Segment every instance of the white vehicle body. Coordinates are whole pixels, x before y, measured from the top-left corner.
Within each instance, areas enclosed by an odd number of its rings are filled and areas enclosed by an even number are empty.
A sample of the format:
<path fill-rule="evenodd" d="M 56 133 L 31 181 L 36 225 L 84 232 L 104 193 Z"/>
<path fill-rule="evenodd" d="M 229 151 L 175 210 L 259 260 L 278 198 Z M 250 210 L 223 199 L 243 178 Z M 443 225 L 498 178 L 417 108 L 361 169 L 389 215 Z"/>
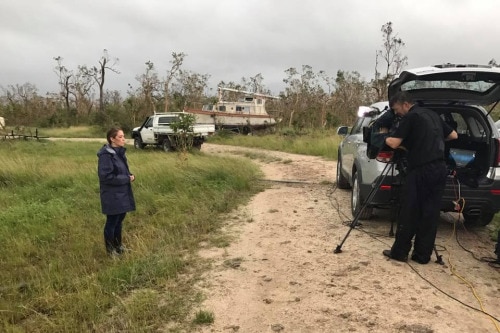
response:
<path fill-rule="evenodd" d="M 181 135 L 181 133 L 175 131 L 170 125 L 178 120 L 181 114 L 188 114 L 184 112 L 157 113 L 147 118 L 141 126 L 133 129 L 132 134 L 135 148 L 141 149 L 148 145 L 162 146 L 165 151 L 175 150 L 176 146 L 176 142 L 175 137 Z M 193 147 L 200 149 L 206 137 L 212 135 L 215 131 L 215 125 L 211 124 L 203 124 L 195 123 L 192 127 L 188 134 L 193 137 Z"/>
<path fill-rule="evenodd" d="M 490 66 L 445 64 L 429 67 L 406 70 L 391 82 L 388 88 L 388 99 L 400 91 L 405 91 L 419 105 L 435 112 L 452 128 L 458 133 L 458 139 L 445 142 L 445 160 L 449 174 L 446 186 L 441 202 L 441 211 L 456 211 L 457 198 L 464 201 L 460 211 L 466 224 L 487 225 L 500 210 L 500 133 L 490 115 L 493 108 L 500 99 L 500 68 Z M 367 199 L 377 181 L 381 177 L 384 164 L 367 155 L 369 148 L 363 134 L 379 116 L 383 116 L 383 103 L 360 108 L 356 122 L 350 131 L 347 126 L 340 126 L 337 133 L 345 137 L 339 146 L 337 169 L 337 186 L 344 189 L 352 188 L 351 199 L 351 209 L 354 217 L 361 211 L 360 219 L 370 219 L 373 208 L 387 208 L 394 207 L 393 195 L 397 193 L 397 172 L 391 173 L 377 189 L 374 197 L 367 203 Z M 376 109 L 382 112 L 372 112 Z M 396 185 L 395 192 L 392 185 Z"/>

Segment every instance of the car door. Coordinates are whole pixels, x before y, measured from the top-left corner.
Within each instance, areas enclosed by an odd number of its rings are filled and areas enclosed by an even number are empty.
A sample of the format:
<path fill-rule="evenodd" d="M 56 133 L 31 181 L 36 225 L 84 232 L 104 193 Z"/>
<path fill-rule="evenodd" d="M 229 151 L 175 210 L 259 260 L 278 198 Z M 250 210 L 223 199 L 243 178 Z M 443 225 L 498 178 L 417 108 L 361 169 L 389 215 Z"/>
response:
<path fill-rule="evenodd" d="M 153 127 L 153 117 L 150 117 L 144 125 L 141 130 L 141 136 L 143 143 L 148 144 L 153 144 L 157 143 L 155 141 Z"/>
<path fill-rule="evenodd" d="M 370 117 L 359 117 L 351 130 L 351 131 L 344 139 L 342 145 L 342 167 L 347 174 L 351 174 L 356 154 L 357 154 L 360 145 L 366 145 L 363 141 L 363 127 L 368 125 L 371 119 Z"/>

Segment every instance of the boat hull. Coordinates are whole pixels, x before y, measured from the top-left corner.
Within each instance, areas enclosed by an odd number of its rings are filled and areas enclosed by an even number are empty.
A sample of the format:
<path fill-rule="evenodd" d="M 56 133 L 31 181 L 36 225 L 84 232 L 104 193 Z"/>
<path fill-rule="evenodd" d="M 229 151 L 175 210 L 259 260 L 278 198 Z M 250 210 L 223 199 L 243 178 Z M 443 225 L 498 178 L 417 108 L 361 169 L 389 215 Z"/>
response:
<path fill-rule="evenodd" d="M 254 129 L 262 129 L 273 126 L 277 123 L 274 118 L 266 114 L 252 114 L 240 112 L 232 113 L 226 112 L 208 111 L 196 109 L 189 109 L 185 111 L 196 115 L 198 123 L 214 124 L 217 129 L 225 129 L 247 131 Z"/>

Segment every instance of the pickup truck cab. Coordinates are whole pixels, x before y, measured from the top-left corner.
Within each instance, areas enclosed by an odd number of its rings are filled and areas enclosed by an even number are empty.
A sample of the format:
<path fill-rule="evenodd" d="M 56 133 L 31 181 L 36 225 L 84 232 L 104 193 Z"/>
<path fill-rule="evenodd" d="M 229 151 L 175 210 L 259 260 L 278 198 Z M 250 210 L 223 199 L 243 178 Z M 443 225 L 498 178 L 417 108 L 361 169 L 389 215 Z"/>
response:
<path fill-rule="evenodd" d="M 146 118 L 142 125 L 133 129 L 132 132 L 132 137 L 134 140 L 134 147 L 137 149 L 142 149 L 148 145 L 152 145 L 162 147 L 166 152 L 175 150 L 178 142 L 177 138 L 185 133 L 178 131 L 176 132 L 171 126 L 172 123 L 179 121 L 181 116 L 190 113 L 182 112 L 170 112 L 168 113 L 156 113 Z M 211 124 L 201 124 L 195 123 L 187 133 L 192 139 L 192 147 L 196 149 L 200 149 L 206 137 L 212 135 L 215 131 L 215 125 Z"/>

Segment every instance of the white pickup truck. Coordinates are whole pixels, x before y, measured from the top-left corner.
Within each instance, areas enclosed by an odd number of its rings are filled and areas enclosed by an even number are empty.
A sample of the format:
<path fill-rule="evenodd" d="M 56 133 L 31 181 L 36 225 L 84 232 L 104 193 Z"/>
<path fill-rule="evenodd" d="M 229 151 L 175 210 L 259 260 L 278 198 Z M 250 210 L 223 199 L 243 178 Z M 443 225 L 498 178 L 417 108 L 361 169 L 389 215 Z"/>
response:
<path fill-rule="evenodd" d="M 154 145 L 163 148 L 165 152 L 176 150 L 176 137 L 182 134 L 180 132 L 176 132 L 171 128 L 170 124 L 179 120 L 179 117 L 184 114 L 189 114 L 184 112 L 170 112 L 168 113 L 157 113 L 145 119 L 144 123 L 139 127 L 134 128 L 132 131 L 132 137 L 134 140 L 134 147 L 137 149 L 142 149 L 147 145 Z M 206 137 L 212 135 L 215 131 L 215 124 L 199 124 L 197 123 L 192 126 L 192 130 L 188 132 L 193 138 L 192 148 L 200 149 Z"/>

